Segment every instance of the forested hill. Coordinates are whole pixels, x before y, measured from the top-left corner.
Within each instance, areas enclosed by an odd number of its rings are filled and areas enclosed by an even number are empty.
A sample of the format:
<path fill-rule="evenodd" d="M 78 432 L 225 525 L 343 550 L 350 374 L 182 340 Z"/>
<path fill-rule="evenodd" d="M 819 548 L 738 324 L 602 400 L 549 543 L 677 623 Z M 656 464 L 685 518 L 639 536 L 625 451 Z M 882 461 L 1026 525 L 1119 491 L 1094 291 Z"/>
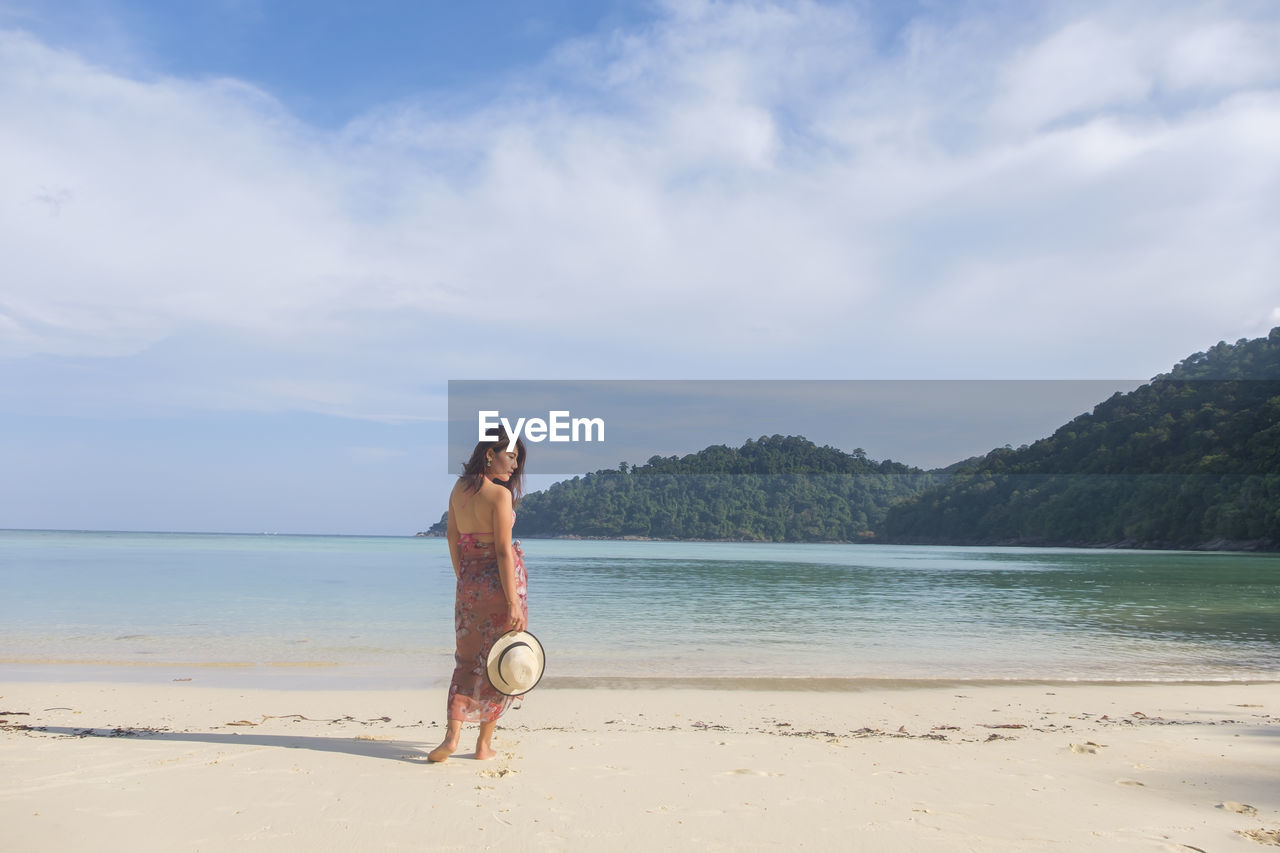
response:
<path fill-rule="evenodd" d="M 646 465 L 606 470 L 565 481 L 527 497 L 519 508 L 516 535 L 783 541 L 866 541 L 939 544 L 1013 544 L 1189 548 L 1238 547 L 1280 549 L 1280 330 L 1263 338 L 1224 343 L 1192 356 L 1133 392 L 1115 395 L 1036 443 L 1017 449 L 1004 448 L 930 472 L 814 444 L 801 437 L 775 435 L 734 448 L 719 445 L 682 457 L 652 457 Z M 429 532 L 443 534 L 443 520 Z"/>
<path fill-rule="evenodd" d="M 1280 545 L 1280 331 L 1277 327 L 1265 338 L 1224 343 L 1192 356 L 1133 392 L 1115 395 L 1028 448 L 996 450 L 955 472 L 947 481 L 890 510 L 879 532 L 878 541 L 930 543 L 1001 543 L 1165 547 L 1240 546 L 1274 548 Z"/>
<path fill-rule="evenodd" d="M 813 443 L 802 437 L 774 435 L 745 443 L 737 448 L 718 445 L 681 457 L 653 457 L 644 465 L 595 472 L 558 483 L 545 490 L 526 496 L 519 506 L 515 531 L 516 536 L 644 537 L 648 538 L 767 541 L 854 541 L 871 537 L 892 502 L 904 499 L 937 482 L 935 475 L 895 462 L 869 460 L 860 448 L 851 453 Z M 429 532 L 443 532 L 443 520 Z"/>

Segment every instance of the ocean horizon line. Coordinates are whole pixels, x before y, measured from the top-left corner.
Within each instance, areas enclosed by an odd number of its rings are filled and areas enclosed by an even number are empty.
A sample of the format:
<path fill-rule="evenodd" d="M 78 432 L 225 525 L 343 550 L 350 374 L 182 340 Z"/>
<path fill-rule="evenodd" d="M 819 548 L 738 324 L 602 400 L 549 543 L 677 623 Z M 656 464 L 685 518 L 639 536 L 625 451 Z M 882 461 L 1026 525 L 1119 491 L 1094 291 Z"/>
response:
<path fill-rule="evenodd" d="M 839 546 L 962 549 L 985 550 L 994 549 L 1023 549 L 1048 552 L 1059 551 L 1192 554 L 1196 553 L 1241 554 L 1273 554 L 1278 552 L 1259 547 L 1251 540 L 1237 542 L 1221 540 L 1183 548 L 1161 547 L 1144 547 L 1122 543 L 1088 544 L 1046 544 L 1015 542 L 969 543 L 922 543 L 861 540 L 768 541 L 753 539 L 664 538 L 635 536 L 607 537 L 566 534 L 553 536 L 515 536 L 518 541 L 547 542 L 569 542 L 650 543 L 772 546 Z M 76 528 L 0 528 L 0 534 L 13 533 L 111 535 L 248 537 L 363 539 L 403 540 L 408 539 L 446 539 L 444 535 L 421 532 L 394 534 L 253 531 L 143 530 Z"/>

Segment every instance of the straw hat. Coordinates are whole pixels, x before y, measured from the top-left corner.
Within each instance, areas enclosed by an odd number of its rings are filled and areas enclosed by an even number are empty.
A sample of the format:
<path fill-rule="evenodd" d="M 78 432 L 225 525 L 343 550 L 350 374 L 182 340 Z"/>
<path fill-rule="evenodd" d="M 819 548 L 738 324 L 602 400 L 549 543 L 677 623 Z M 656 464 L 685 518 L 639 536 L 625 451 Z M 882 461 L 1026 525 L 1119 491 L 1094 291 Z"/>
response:
<path fill-rule="evenodd" d="M 530 691 L 540 680 L 545 670 L 545 655 L 541 643 L 531 633 L 511 631 L 498 638 L 492 646 L 487 659 L 487 672 L 490 683 L 498 691 L 507 695 L 520 695 Z"/>

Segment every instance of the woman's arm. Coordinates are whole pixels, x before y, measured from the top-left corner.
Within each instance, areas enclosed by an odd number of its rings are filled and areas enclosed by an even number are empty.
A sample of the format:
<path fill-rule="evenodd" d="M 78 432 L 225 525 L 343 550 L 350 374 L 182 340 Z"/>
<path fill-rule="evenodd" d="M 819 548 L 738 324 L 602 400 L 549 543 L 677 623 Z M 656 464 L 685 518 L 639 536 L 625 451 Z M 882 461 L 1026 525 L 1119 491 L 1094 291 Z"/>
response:
<path fill-rule="evenodd" d="M 513 523 L 513 510 L 511 493 L 505 488 L 498 486 L 492 517 L 495 553 L 497 558 L 500 578 L 508 609 L 508 630 L 523 631 L 528 623 L 520 602 L 515 577 L 513 545 L 511 535 Z"/>
<path fill-rule="evenodd" d="M 457 579 L 460 574 L 460 556 L 459 533 L 456 521 L 456 515 L 451 494 L 448 508 L 446 530 L 446 534 L 453 570 Z"/>

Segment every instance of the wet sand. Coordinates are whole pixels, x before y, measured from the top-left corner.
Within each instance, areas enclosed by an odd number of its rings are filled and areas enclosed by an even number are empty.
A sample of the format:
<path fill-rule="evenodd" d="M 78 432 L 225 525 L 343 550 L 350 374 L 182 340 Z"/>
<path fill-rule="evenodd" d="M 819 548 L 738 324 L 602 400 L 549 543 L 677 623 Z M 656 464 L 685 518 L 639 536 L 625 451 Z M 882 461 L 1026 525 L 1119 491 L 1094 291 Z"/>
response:
<path fill-rule="evenodd" d="M 466 728 L 461 752 L 441 765 L 425 761 L 443 733 L 444 691 L 270 690 L 176 682 L 145 684 L 0 683 L 0 848 L 25 851 L 90 849 L 110 851 L 432 849 L 831 849 L 876 851 L 1263 850 L 1280 837 L 1280 684 L 936 684 L 915 688 L 870 684 L 857 689 L 759 689 L 737 684 L 709 690 L 674 686 L 542 686 L 502 720 L 495 741 L 499 757 L 485 763 L 469 758 L 476 728 Z"/>

